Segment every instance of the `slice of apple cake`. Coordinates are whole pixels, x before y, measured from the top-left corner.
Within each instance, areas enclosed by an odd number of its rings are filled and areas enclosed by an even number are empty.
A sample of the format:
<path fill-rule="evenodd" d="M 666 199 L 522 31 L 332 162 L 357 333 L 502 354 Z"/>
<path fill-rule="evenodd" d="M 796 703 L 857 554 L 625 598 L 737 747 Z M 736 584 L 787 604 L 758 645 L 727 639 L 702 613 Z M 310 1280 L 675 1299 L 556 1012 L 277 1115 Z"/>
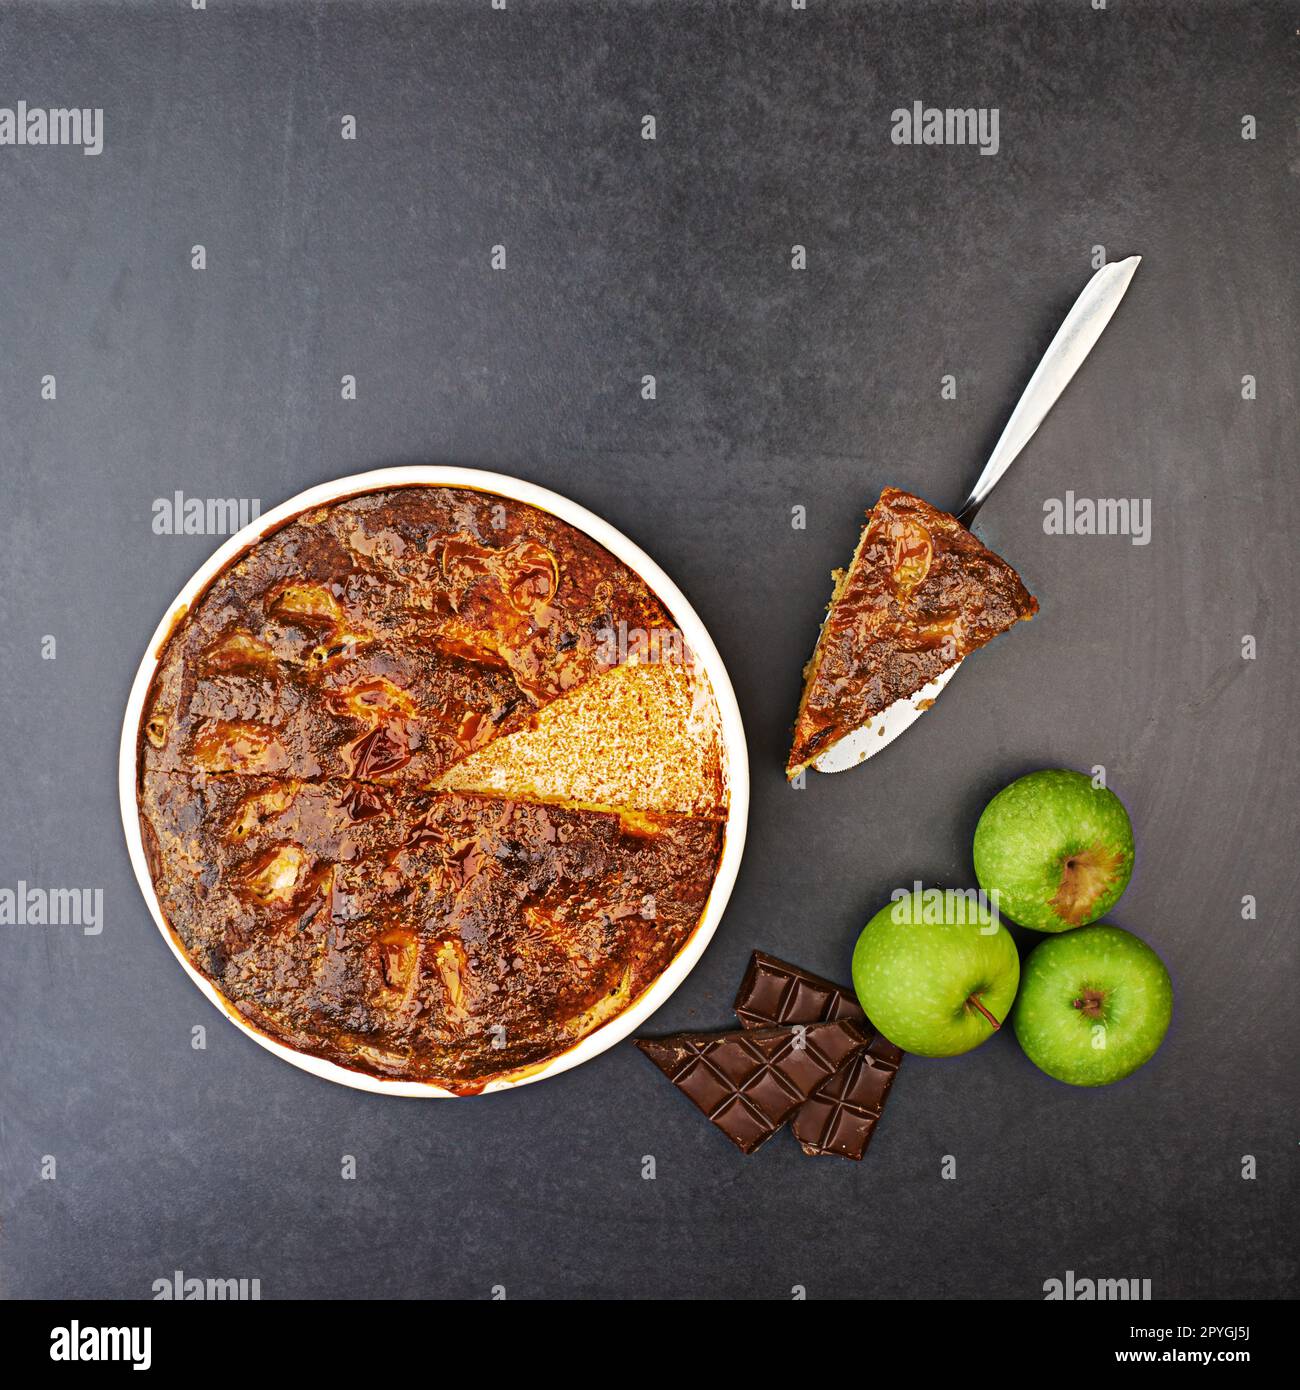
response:
<path fill-rule="evenodd" d="M 835 572 L 835 587 L 815 650 L 804 672 L 805 681 L 786 773 L 791 779 L 827 755 L 839 742 L 865 728 L 884 730 L 882 715 L 942 679 L 967 655 L 1038 610 L 1014 569 L 981 543 L 952 516 L 899 489 L 885 488 L 867 520 L 848 570 Z"/>

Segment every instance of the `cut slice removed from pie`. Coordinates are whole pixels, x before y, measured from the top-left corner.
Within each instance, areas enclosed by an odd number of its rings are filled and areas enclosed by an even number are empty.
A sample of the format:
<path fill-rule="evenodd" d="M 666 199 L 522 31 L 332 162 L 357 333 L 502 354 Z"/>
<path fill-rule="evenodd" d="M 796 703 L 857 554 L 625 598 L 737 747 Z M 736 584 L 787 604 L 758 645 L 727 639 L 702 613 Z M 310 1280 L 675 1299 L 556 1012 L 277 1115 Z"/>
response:
<path fill-rule="evenodd" d="M 1026 590 L 1015 570 L 982 544 L 951 515 L 904 491 L 886 487 L 870 512 L 848 570 L 835 571 L 835 587 L 815 651 L 803 674 L 805 679 L 786 775 L 792 779 L 811 765 L 833 771 L 866 758 L 891 737 L 934 698 L 964 656 L 1037 611 L 1037 602 Z M 833 749 L 851 738 L 852 759 L 828 757 Z"/>

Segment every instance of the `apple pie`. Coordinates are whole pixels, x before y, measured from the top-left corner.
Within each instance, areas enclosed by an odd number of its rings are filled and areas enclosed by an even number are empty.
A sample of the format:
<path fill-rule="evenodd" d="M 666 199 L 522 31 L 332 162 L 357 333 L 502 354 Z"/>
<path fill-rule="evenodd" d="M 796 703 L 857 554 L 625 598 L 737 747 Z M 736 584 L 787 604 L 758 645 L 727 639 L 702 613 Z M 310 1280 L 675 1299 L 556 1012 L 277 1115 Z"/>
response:
<path fill-rule="evenodd" d="M 695 932 L 722 858 L 728 792 L 719 713 L 708 679 L 678 634 L 670 611 L 635 572 L 577 529 L 529 505 L 469 489 L 417 486 L 355 496 L 302 515 L 264 536 L 219 573 L 167 637 L 141 718 L 137 792 L 145 854 L 163 916 L 186 956 L 243 1019 L 285 1045 L 379 1077 L 429 1081 L 463 1094 L 536 1069 L 627 1008 L 653 983 Z M 628 644 L 626 634 L 675 634 L 672 642 Z"/>
<path fill-rule="evenodd" d="M 964 657 L 1019 621 L 1031 619 L 1039 607 L 1012 568 L 980 542 L 952 516 L 901 490 L 886 487 L 869 514 L 848 570 L 834 572 L 835 587 L 813 656 L 806 667 L 786 776 L 793 779 L 851 734 L 868 727 L 895 704 L 914 696 L 949 673 Z"/>

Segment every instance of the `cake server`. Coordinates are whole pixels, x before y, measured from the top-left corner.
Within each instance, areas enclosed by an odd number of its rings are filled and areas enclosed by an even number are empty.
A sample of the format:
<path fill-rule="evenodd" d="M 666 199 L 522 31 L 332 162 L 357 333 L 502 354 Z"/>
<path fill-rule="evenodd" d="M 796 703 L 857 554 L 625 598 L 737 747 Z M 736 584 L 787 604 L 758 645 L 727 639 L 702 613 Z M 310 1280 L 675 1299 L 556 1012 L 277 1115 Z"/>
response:
<path fill-rule="evenodd" d="M 1127 290 L 1142 257 L 1134 256 L 1102 267 L 1092 277 L 1065 318 L 1030 379 L 967 500 L 955 516 L 968 529 L 990 492 L 1036 431 L 1100 337 Z M 961 664 L 960 659 L 920 690 L 893 703 L 821 754 L 812 765 L 822 773 L 840 772 L 856 766 L 891 743 L 928 709 Z"/>

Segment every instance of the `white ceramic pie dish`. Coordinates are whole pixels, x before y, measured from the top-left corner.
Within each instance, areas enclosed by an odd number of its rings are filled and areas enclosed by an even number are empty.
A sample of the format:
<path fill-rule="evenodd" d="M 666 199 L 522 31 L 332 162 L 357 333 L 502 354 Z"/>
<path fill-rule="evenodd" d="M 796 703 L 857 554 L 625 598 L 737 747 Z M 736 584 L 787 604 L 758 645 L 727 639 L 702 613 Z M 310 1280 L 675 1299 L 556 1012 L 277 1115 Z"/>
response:
<path fill-rule="evenodd" d="M 718 926 L 737 876 L 745 840 L 749 797 L 748 762 L 742 721 L 727 671 L 704 625 L 678 587 L 644 551 L 604 520 L 563 496 L 517 478 L 486 471 L 440 466 L 414 466 L 383 469 L 342 478 L 308 489 L 267 512 L 226 540 L 190 579 L 163 614 L 136 673 L 125 711 L 119 754 L 119 798 L 124 831 L 135 875 L 157 928 L 186 973 L 207 998 L 258 1044 L 291 1064 L 324 1079 L 373 1093 L 409 1097 L 451 1097 L 454 1093 L 428 1082 L 383 1079 L 288 1047 L 257 1029 L 194 967 L 163 916 L 145 859 L 137 803 L 137 750 L 141 713 L 164 646 L 178 618 L 197 600 L 219 571 L 265 534 L 310 509 L 363 493 L 411 485 L 460 487 L 494 494 L 541 509 L 581 530 L 634 570 L 666 605 L 709 678 L 720 715 L 728 793 L 728 810 L 723 851 L 706 907 L 694 932 L 668 967 L 630 1007 L 562 1053 L 518 1075 L 487 1083 L 483 1095 L 562 1073 L 600 1054 L 640 1026 L 682 983 L 702 955 Z"/>

